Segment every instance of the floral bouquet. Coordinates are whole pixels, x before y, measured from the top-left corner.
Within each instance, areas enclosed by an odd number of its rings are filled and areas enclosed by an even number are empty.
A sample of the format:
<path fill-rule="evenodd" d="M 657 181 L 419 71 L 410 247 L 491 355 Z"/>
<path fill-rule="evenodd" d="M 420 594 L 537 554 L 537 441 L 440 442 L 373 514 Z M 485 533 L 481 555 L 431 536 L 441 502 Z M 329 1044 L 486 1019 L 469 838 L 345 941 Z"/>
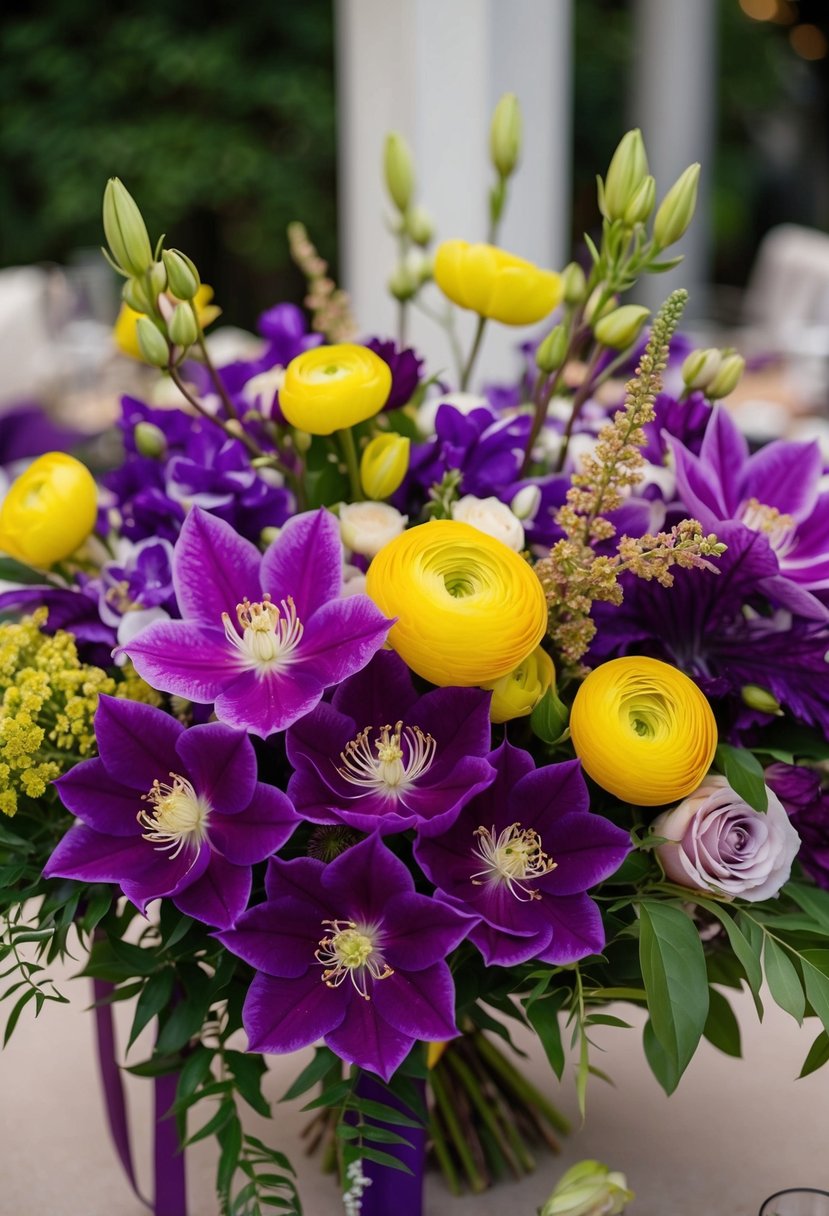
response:
<path fill-rule="evenodd" d="M 203 330 L 216 313 L 189 257 L 150 240 L 138 207 L 117 179 L 105 189 L 104 224 L 111 263 L 124 280 L 119 342 L 160 372 L 165 402 L 122 401 L 120 463 L 97 473 L 58 451 L 40 456 L 12 484 L 0 510 L 4 622 L 0 636 L 0 898 L 8 1039 L 24 1008 L 65 999 L 46 973 L 52 960 L 80 949 L 93 984 L 106 1107 L 119 1156 L 135 1186 L 112 1022 L 113 1003 L 132 1002 L 130 1044 L 154 1022 L 153 1052 L 129 1068 L 156 1085 L 156 1213 L 186 1214 L 182 1145 L 212 1134 L 219 1143 L 216 1189 L 221 1212 L 302 1211 L 291 1165 L 279 1151 L 279 1115 L 268 1143 L 245 1133 L 238 1102 L 270 1114 L 260 1086 L 269 1056 L 318 1045 L 288 1093 L 309 1096 L 309 1141 L 337 1174 L 346 1212 L 419 1214 L 427 1147 L 454 1192 L 532 1169 L 534 1144 L 555 1143 L 566 1122 L 513 1059 L 510 1026 L 532 1027 L 559 1079 L 570 1043 L 581 1108 L 591 1072 L 591 1030 L 618 1000 L 647 1007 L 644 1054 L 664 1089 L 673 1091 L 703 1036 L 730 1054 L 740 1049 L 728 992 L 747 984 L 761 1013 L 760 984 L 795 1018 L 821 1022 L 804 1073 L 829 1060 L 829 741 L 829 502 L 818 445 L 778 441 L 753 454 L 720 401 L 736 386 L 743 362 L 733 351 L 692 350 L 676 335 L 685 295 L 675 291 L 656 315 L 620 300 L 640 275 L 664 271 L 694 212 L 698 166 L 690 166 L 658 204 L 639 132 L 625 135 L 598 190 L 602 233 L 559 275 L 500 249 L 497 232 L 521 145 L 518 104 L 507 95 L 493 116 L 489 243 L 444 240 L 431 255 L 432 223 L 415 200 L 411 156 L 399 135 L 388 138 L 384 164 L 401 256 L 389 283 L 399 306 L 399 336 L 360 340 L 346 300 L 300 225 L 290 232 L 294 257 L 309 281 L 308 312 L 283 303 L 261 317 L 258 355 L 216 368 Z M 540 326 L 515 379 L 469 392 L 481 343 L 489 325 Z M 404 337 L 410 309 L 427 309 L 448 330 L 458 364 L 454 381 L 430 377 Z M 477 316 L 473 345 L 464 353 L 453 325 L 457 308 Z"/>

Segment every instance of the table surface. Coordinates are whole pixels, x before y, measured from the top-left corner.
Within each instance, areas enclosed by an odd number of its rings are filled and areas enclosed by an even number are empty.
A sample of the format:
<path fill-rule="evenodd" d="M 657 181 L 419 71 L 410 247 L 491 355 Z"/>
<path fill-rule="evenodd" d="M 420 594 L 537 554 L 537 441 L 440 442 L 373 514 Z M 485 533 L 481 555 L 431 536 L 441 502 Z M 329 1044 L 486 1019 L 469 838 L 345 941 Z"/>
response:
<path fill-rule="evenodd" d="M 637 1200 L 628 1209 L 632 1216 L 756 1216 L 762 1200 L 776 1190 L 795 1185 L 829 1188 L 829 1072 L 795 1080 L 819 1027 L 814 1017 L 801 1029 L 767 999 L 764 1025 L 759 1027 L 750 997 L 739 996 L 735 1005 L 743 1032 L 744 1060 L 731 1059 L 704 1042 L 674 1095 L 668 1100 L 650 1075 L 641 1050 L 641 1012 L 625 1007 L 616 1010 L 637 1028 L 596 1027 L 596 1063 L 614 1079 L 614 1088 L 596 1079 L 589 1086 L 587 1123 L 579 1128 L 571 1066 L 560 1086 L 529 1039 L 531 1060 L 525 1065 L 540 1085 L 573 1120 L 577 1129 L 565 1142 L 561 1157 L 543 1156 L 538 1172 L 518 1184 L 502 1184 L 483 1196 L 452 1199 L 436 1174 L 428 1178 L 426 1216 L 493 1216 L 508 1209 L 511 1216 L 533 1216 L 565 1168 L 577 1160 L 593 1156 L 626 1173 Z M 27 1008 L 7 1049 L 0 1054 L 0 1216 L 139 1216 L 145 1212 L 122 1177 L 105 1125 L 93 1052 L 93 1024 L 85 1008 L 89 998 L 88 981 L 68 979 L 77 966 L 55 975 L 71 1005 L 46 1005 L 36 1023 Z M 298 1135 L 305 1118 L 296 1103 L 277 1105 L 271 1123 L 250 1112 L 249 1130 L 285 1151 L 297 1167 L 306 1216 L 341 1216 L 333 1181 L 318 1174 L 315 1160 L 303 1157 Z M 149 1190 L 151 1082 L 126 1076 L 137 1168 L 145 1192 Z M 192 1216 L 217 1216 L 212 1187 L 215 1152 L 212 1140 L 195 1145 L 187 1157 Z M 308 1058 L 307 1052 L 291 1058 L 271 1057 L 265 1093 L 276 1101 Z M 148 1054 L 147 1038 L 140 1039 L 130 1059 L 136 1062 Z M 118 1006 L 121 1044 L 126 1041 L 123 1007 Z"/>

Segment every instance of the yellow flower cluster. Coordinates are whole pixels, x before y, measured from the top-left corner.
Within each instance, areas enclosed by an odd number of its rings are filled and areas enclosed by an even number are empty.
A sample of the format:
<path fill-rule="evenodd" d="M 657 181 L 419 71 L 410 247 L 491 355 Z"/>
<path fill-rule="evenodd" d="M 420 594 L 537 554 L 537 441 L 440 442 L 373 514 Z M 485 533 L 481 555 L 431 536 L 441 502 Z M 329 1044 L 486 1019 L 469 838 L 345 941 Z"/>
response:
<path fill-rule="evenodd" d="M 73 636 L 63 630 L 50 637 L 40 631 L 48 616 L 45 607 L 17 623 L 5 623 L 0 631 L 0 811 L 10 816 L 16 814 L 20 794 L 37 799 L 44 794 L 49 783 L 79 759 L 93 753 L 95 745 L 93 720 L 100 693 L 153 702 L 158 696 L 131 669 L 120 684 L 100 668 L 81 663 Z"/>

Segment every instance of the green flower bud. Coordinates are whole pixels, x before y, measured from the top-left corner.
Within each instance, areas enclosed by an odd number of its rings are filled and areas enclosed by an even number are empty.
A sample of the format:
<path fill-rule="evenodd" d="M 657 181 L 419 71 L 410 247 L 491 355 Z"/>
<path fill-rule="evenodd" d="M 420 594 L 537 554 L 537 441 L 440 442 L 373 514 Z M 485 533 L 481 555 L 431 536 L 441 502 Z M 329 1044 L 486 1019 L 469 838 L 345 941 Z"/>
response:
<path fill-rule="evenodd" d="M 194 298 L 201 284 L 198 271 L 191 259 L 177 250 L 162 250 L 162 257 L 166 270 L 169 289 L 177 299 L 187 301 Z"/>
<path fill-rule="evenodd" d="M 143 421 L 136 424 L 134 431 L 134 439 L 136 450 L 143 456 L 154 458 L 159 458 L 164 455 L 167 447 L 166 437 L 162 429 L 153 423 Z"/>
<path fill-rule="evenodd" d="M 600 189 L 600 207 L 603 215 L 609 220 L 624 219 L 626 209 L 648 175 L 648 162 L 640 129 L 634 129 L 623 136 L 611 160 L 606 177 Z"/>
<path fill-rule="evenodd" d="M 566 356 L 569 342 L 568 332 L 564 325 L 559 324 L 553 328 L 538 346 L 535 356 L 535 362 L 540 371 L 548 375 L 561 367 Z"/>
<path fill-rule="evenodd" d="M 735 389 L 741 378 L 745 368 L 745 359 L 735 352 L 724 353 L 719 369 L 707 386 L 705 393 L 710 400 L 716 400 L 726 397 Z"/>
<path fill-rule="evenodd" d="M 521 149 L 522 133 L 522 120 L 520 107 L 517 97 L 512 93 L 507 93 L 501 97 L 495 108 L 490 129 L 490 153 L 492 162 L 500 177 L 507 178 L 515 171 Z"/>
<path fill-rule="evenodd" d="M 419 205 L 411 209 L 405 220 L 405 229 L 409 236 L 417 245 L 424 247 L 429 244 L 434 235 L 434 225 L 428 211 Z"/>
<path fill-rule="evenodd" d="M 390 196 L 400 212 L 405 213 L 409 208 L 414 190 L 414 171 L 411 153 L 403 137 L 398 132 L 390 132 L 386 138 L 384 153 L 384 172 L 386 185 Z"/>
<path fill-rule="evenodd" d="M 312 444 L 312 436 L 307 432 L 299 429 L 295 429 L 291 432 L 295 447 L 298 453 L 302 454 L 306 454 L 309 450 Z"/>
<path fill-rule="evenodd" d="M 184 302 L 176 306 L 168 326 L 168 331 L 171 341 L 178 346 L 188 347 L 194 344 L 198 338 L 198 325 L 192 307 L 189 303 Z"/>
<path fill-rule="evenodd" d="M 103 199 L 103 223 L 106 239 L 114 260 L 125 273 L 135 276 L 143 275 L 153 263 L 153 254 L 147 230 L 137 204 L 118 178 L 108 180 Z"/>
<path fill-rule="evenodd" d="M 129 278 L 125 282 L 122 289 L 122 298 L 126 304 L 136 312 L 144 314 L 152 312 L 152 304 L 146 290 L 145 284 L 142 279 Z"/>
<path fill-rule="evenodd" d="M 635 1196 L 627 1188 L 627 1181 L 624 1175 L 618 1172 L 613 1172 L 597 1161 L 585 1160 L 567 1170 L 542 1208 L 539 1216 L 618 1216 Z"/>
<path fill-rule="evenodd" d="M 419 285 L 417 276 L 406 263 L 400 263 L 395 269 L 388 282 L 388 289 L 394 298 L 402 302 L 411 299 L 416 293 Z"/>
<path fill-rule="evenodd" d="M 779 703 L 772 693 L 759 685 L 749 684 L 741 687 L 741 698 L 746 706 L 764 713 L 783 717 L 783 712 Z"/>
<path fill-rule="evenodd" d="M 169 363 L 169 350 L 167 342 L 154 323 L 146 316 L 139 316 L 136 325 L 137 338 L 142 357 L 147 363 L 160 368 L 166 368 Z"/>
<path fill-rule="evenodd" d="M 695 210 L 700 169 L 699 163 L 694 163 L 685 170 L 666 194 L 656 213 L 653 229 L 653 236 L 658 249 L 664 249 L 679 241 L 689 226 Z"/>
<path fill-rule="evenodd" d="M 570 262 L 561 273 L 564 293 L 563 297 L 565 302 L 572 305 L 582 301 L 586 287 L 586 276 L 581 266 L 575 262 Z"/>
<path fill-rule="evenodd" d="M 600 303 L 605 295 L 605 288 L 604 284 L 599 284 L 594 289 L 587 301 L 584 310 L 584 319 L 588 324 L 592 324 L 600 317 L 606 316 L 616 308 L 618 301 L 617 297 L 613 295 L 604 299 L 604 303 Z"/>
<path fill-rule="evenodd" d="M 647 308 L 635 305 L 624 305 L 596 321 L 593 327 L 595 336 L 598 342 L 617 350 L 624 350 L 635 342 L 650 314 Z"/>
<path fill-rule="evenodd" d="M 644 223 L 649 217 L 655 205 L 656 189 L 655 179 L 649 175 L 641 183 L 639 187 L 633 194 L 624 211 L 624 221 L 626 225 L 632 226 L 638 223 Z"/>
<path fill-rule="evenodd" d="M 167 272 L 163 262 L 154 262 L 149 269 L 150 289 L 153 305 L 155 306 L 159 296 L 166 290 L 167 284 Z"/>
<path fill-rule="evenodd" d="M 683 362 L 681 375 L 683 382 L 689 390 L 698 390 L 705 389 L 720 369 L 722 359 L 721 352 L 715 348 L 693 350 Z"/>

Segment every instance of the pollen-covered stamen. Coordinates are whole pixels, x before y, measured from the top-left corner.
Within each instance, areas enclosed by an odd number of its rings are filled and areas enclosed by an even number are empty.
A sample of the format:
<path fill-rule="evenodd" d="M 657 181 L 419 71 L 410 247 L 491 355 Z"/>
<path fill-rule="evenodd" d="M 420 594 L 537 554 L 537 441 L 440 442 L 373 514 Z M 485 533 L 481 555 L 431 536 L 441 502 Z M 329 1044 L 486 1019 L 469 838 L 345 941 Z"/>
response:
<path fill-rule="evenodd" d="M 339 987 L 349 975 L 355 989 L 363 999 L 370 1000 L 368 989 L 368 979 L 381 981 L 394 974 L 393 969 L 386 964 L 377 946 L 379 931 L 375 925 L 359 925 L 351 920 L 322 920 L 323 926 L 329 926 L 332 932 L 321 939 L 314 958 L 325 968 L 321 977 L 328 987 Z"/>
<path fill-rule="evenodd" d="M 171 772 L 172 785 L 155 780 L 149 792 L 141 798 L 151 804 L 151 809 L 143 809 L 137 813 L 137 821 L 146 830 L 142 833 L 143 839 L 150 841 L 161 851 L 170 851 L 170 860 L 176 858 L 185 847 L 197 847 L 206 839 L 210 807 L 206 801 L 198 796 L 192 784 L 180 775 Z"/>
<path fill-rule="evenodd" d="M 778 557 L 784 557 L 793 547 L 795 542 L 796 524 L 793 516 L 781 512 L 776 508 L 762 503 L 755 498 L 751 498 L 742 505 L 737 514 L 738 519 L 747 527 L 766 536 L 771 547 Z"/>
<path fill-rule="evenodd" d="M 393 730 L 389 724 L 381 727 L 373 742 L 376 755 L 372 751 L 371 735 L 375 733 L 375 728 L 365 727 L 345 748 L 340 757 L 342 764 L 337 770 L 341 776 L 354 785 L 388 795 L 398 795 L 407 790 L 430 768 L 436 753 L 436 740 L 418 727 L 404 726 L 402 721 L 398 721 Z"/>
<path fill-rule="evenodd" d="M 226 638 L 242 655 L 251 667 L 269 668 L 279 666 L 285 666 L 292 661 L 291 655 L 302 639 L 304 628 L 298 618 L 294 601 L 290 596 L 280 602 L 279 606 L 272 602 L 270 595 L 264 594 L 262 601 L 254 602 L 246 599 L 236 606 L 238 626 L 241 630 L 241 637 L 227 612 L 221 615 Z"/>
<path fill-rule="evenodd" d="M 540 837 L 534 829 L 522 829 L 520 823 L 516 822 L 497 834 L 494 826 L 488 829 L 480 825 L 473 833 L 478 839 L 472 854 L 484 862 L 485 868 L 471 876 L 474 885 L 495 884 L 505 884 L 513 896 L 522 902 L 541 898 L 541 892 L 524 884 L 552 872 L 558 865 L 543 851 Z"/>

